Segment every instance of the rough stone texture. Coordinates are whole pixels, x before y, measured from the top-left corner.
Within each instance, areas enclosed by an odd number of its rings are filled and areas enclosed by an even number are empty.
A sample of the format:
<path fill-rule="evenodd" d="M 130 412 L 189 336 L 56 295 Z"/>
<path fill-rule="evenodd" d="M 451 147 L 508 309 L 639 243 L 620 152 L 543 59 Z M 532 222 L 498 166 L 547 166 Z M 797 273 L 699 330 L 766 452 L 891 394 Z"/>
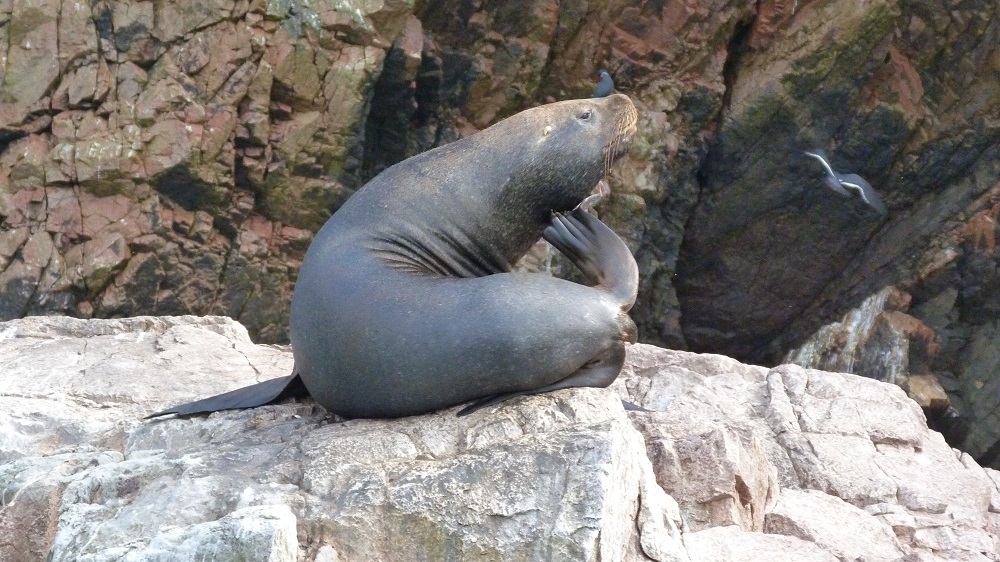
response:
<path fill-rule="evenodd" d="M 292 361 L 286 348 L 254 345 L 241 325 L 222 317 L 143 317 L 109 321 L 34 317 L 0 324 L 0 560 L 308 560 L 649 560 L 682 562 L 757 560 L 780 556 L 792 560 L 999 560 L 1000 476 L 947 447 L 940 435 L 927 429 L 919 409 L 898 387 L 864 378 L 786 366 L 770 370 L 719 357 L 632 345 L 625 371 L 611 389 L 578 389 L 519 399 L 458 419 L 452 410 L 397 420 L 340 420 L 307 400 L 201 417 L 143 422 L 141 416 L 168 404 L 287 373 Z M 654 411 L 625 413 L 620 397 Z"/>
<path fill-rule="evenodd" d="M 692 559 L 701 562 L 755 562 L 762 559 L 789 560 L 800 562 L 832 562 L 840 560 L 831 553 L 824 550 L 815 544 L 792 536 L 741 532 L 737 527 L 721 526 L 705 530 L 685 534 L 685 542 Z"/>
<path fill-rule="evenodd" d="M 87 318 L 137 314 L 223 313 L 242 318 L 261 341 L 287 340 L 287 302 L 301 257 L 313 232 L 358 184 L 359 148 L 368 101 L 390 41 L 398 35 L 413 7 L 404 0 L 374 3 L 342 2 L 314 9 L 308 1 L 216 0 L 205 2 L 0 2 L 0 171 L 0 319 L 50 312 Z"/>
<path fill-rule="evenodd" d="M 257 342 L 286 342 L 288 300 L 301 257 L 315 229 L 363 182 L 400 159 L 467 135 L 528 106 L 589 94 L 597 68 L 605 67 L 641 110 L 639 133 L 629 157 L 611 173 L 612 198 L 600 211 L 632 247 L 641 270 L 640 294 L 633 312 L 643 341 L 774 365 L 825 326 L 890 286 L 912 295 L 912 311 L 878 320 L 868 362 L 888 380 L 933 374 L 949 400 L 929 414 L 969 429 L 948 437 L 984 461 L 1000 465 L 999 347 L 996 230 L 1000 207 L 1000 6 L 991 0 L 943 1 L 716 0 L 647 2 L 637 0 L 387 1 L 212 0 L 204 2 L 0 1 L 0 319 L 55 313 L 85 318 L 154 314 L 223 314 L 241 319 Z M 815 146 L 829 151 L 836 169 L 861 173 L 885 197 L 891 213 L 885 220 L 823 187 L 816 162 L 799 153 Z M 572 276 L 567 264 L 540 245 L 525 266 Z M 941 349 L 928 363 L 906 372 L 902 357 L 933 340 Z"/>
<path fill-rule="evenodd" d="M 762 3 L 748 35 L 734 44 L 729 87 L 717 134 L 701 170 L 701 198 L 685 230 L 676 280 L 685 339 L 690 349 L 720 352 L 770 365 L 790 358 L 805 366 L 857 373 L 900 384 L 927 409 L 927 414 L 953 444 L 974 455 L 982 464 L 1000 468 L 1000 386 L 998 379 L 1000 332 L 996 329 L 998 256 L 996 249 L 1000 161 L 1000 79 L 1000 9 L 994 2 L 946 3 L 901 1 Z M 831 153 L 835 169 L 862 174 L 885 198 L 891 211 L 886 220 L 822 187 L 815 164 L 799 157 L 800 150 L 821 146 Z M 888 290 L 902 300 L 882 304 Z"/>
<path fill-rule="evenodd" d="M 867 512 L 849 504 L 839 498 L 814 490 L 784 490 L 775 507 L 767 516 L 765 528 L 768 533 L 795 536 L 808 540 L 835 554 L 838 559 L 850 560 L 890 561 L 898 559 L 903 554 L 891 527 Z"/>
<path fill-rule="evenodd" d="M 910 2 L 904 0 L 856 3 L 810 2 L 801 5 L 772 35 L 765 50 L 748 45 L 733 69 L 727 109 L 704 168 L 701 200 L 687 227 L 678 270 L 678 287 L 685 335 L 692 349 L 709 349 L 742 357 L 774 361 L 817 328 L 886 286 L 921 276 L 933 256 L 953 239 L 952 230 L 986 207 L 1000 185 L 998 105 L 996 72 L 1000 10 L 994 2 L 972 2 L 953 12 L 942 3 Z M 818 146 L 830 151 L 835 169 L 861 173 L 882 193 L 891 211 L 885 221 L 821 185 L 815 162 L 799 157 L 800 150 Z"/>
<path fill-rule="evenodd" d="M 800 347 L 789 352 L 784 360 L 808 367 L 851 372 L 898 384 L 924 409 L 933 427 L 943 433 L 950 444 L 971 453 L 984 466 L 1000 467 L 1000 406 L 997 402 L 998 383 L 993 375 L 1000 366 L 1000 358 L 996 351 L 1000 336 L 993 319 L 982 313 L 991 306 L 979 290 L 963 299 L 956 287 L 943 279 L 957 279 L 950 274 L 937 271 L 930 277 L 932 281 L 918 283 L 912 293 L 890 286 L 869 298 L 838 321 L 823 326 Z M 939 291 L 928 298 L 928 284 L 938 284 Z"/>

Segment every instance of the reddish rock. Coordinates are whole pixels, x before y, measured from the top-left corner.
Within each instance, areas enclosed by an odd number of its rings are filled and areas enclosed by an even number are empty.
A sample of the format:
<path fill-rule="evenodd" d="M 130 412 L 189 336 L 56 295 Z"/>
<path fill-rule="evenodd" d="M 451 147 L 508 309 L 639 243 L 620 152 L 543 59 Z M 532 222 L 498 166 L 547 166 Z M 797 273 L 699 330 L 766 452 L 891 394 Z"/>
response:
<path fill-rule="evenodd" d="M 130 256 L 124 237 L 119 232 L 104 232 L 94 238 L 70 248 L 65 255 L 67 275 L 70 280 L 81 289 L 91 294 L 96 294 L 104 289 Z"/>
<path fill-rule="evenodd" d="M 8 3 L 5 31 L 5 51 L 2 56 L 4 71 L 2 81 L 5 102 L 12 102 L 23 107 L 30 108 L 45 98 L 46 94 L 59 78 L 61 71 L 60 61 L 56 56 L 59 52 L 59 26 L 60 0 L 20 0 Z M 73 26 L 73 18 L 69 18 L 68 25 Z"/>
<path fill-rule="evenodd" d="M 45 227 L 47 231 L 58 233 L 71 240 L 77 239 L 83 232 L 83 221 L 80 203 L 76 191 L 70 188 L 51 187 L 46 190 L 47 215 Z"/>

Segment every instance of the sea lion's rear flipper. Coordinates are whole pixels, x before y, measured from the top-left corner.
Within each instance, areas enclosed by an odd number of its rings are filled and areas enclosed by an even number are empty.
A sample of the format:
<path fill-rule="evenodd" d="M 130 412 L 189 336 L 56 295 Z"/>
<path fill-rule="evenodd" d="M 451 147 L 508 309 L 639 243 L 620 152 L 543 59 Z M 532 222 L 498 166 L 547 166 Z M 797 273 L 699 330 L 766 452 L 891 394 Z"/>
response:
<path fill-rule="evenodd" d="M 460 417 L 470 414 L 478 410 L 501 402 L 514 397 L 538 394 L 562 389 L 586 387 L 601 388 L 609 386 L 617 377 L 623 367 L 626 355 L 624 344 L 617 344 L 607 351 L 599 355 L 569 376 L 554 383 L 536 389 L 504 393 L 487 397 L 468 405 L 456 414 Z"/>
<path fill-rule="evenodd" d="M 627 312 L 635 302 L 638 286 L 638 269 L 635 260 L 627 246 L 617 234 L 598 219 L 580 208 L 565 214 L 559 213 L 554 214 L 552 222 L 543 232 L 543 237 L 574 263 L 587 278 L 599 289 L 611 294 L 621 307 L 622 311 Z"/>
<path fill-rule="evenodd" d="M 180 405 L 146 416 L 146 419 L 172 414 L 183 416 L 212 412 L 229 409 L 239 409 L 257 407 L 293 397 L 303 397 L 308 395 L 305 385 L 297 374 L 268 380 L 228 392 L 189 403 Z"/>
<path fill-rule="evenodd" d="M 629 401 L 625 400 L 621 400 L 622 405 L 625 411 L 641 412 L 646 413 L 653 413 L 654 411 L 648 409 Z"/>

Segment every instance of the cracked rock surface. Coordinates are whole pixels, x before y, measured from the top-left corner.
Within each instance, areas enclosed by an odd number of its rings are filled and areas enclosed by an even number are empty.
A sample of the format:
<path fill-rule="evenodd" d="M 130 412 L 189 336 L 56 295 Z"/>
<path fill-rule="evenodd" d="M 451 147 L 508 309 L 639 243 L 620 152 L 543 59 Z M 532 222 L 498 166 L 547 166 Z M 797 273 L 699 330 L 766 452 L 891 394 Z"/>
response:
<path fill-rule="evenodd" d="M 307 400 L 187 419 L 141 420 L 142 416 L 168 405 L 289 373 L 292 361 L 287 348 L 252 344 L 243 326 L 227 318 L 187 316 L 91 320 L 35 317 L 0 324 L 0 560 L 246 560 L 250 561 L 413 560 L 586 560 L 729 561 L 771 559 L 817 560 L 987 561 L 1000 559 L 1000 476 L 947 446 L 939 433 L 928 430 L 920 409 L 896 386 L 855 376 L 785 365 L 769 370 L 719 356 L 665 350 L 642 344 L 631 346 L 625 370 L 610 389 L 578 389 L 516 399 L 460 419 L 450 410 L 395 420 L 341 420 Z M 651 412 L 625 412 L 621 398 L 637 403 Z"/>
<path fill-rule="evenodd" d="M 634 147 L 609 176 L 612 195 L 599 211 L 631 247 L 640 269 L 640 289 L 632 315 L 645 342 L 776 366 L 793 352 L 802 366 L 859 374 L 903 385 L 950 440 L 985 465 L 1000 467 L 1000 342 L 997 244 L 1000 197 L 1000 5 L 993 0 L 870 0 L 846 3 L 827 0 L 682 0 L 340 1 L 269 0 L 141 1 L 0 0 L 0 320 L 47 313 L 97 319 L 138 315 L 221 314 L 240 320 L 256 342 L 286 343 L 290 294 L 304 251 L 317 228 L 349 195 L 388 165 L 482 129 L 518 111 L 543 103 L 590 95 L 598 68 L 606 68 L 640 111 Z M 801 152 L 824 148 L 838 172 L 861 174 L 885 200 L 890 213 L 885 218 L 825 187 L 817 164 Z M 906 294 L 908 306 L 892 306 L 861 343 L 823 330 L 889 290 Z M 522 265 L 571 275 L 568 265 L 540 244 Z"/>
<path fill-rule="evenodd" d="M 392 39 L 398 35 L 413 7 L 409 2 L 342 2 L 313 8 L 309 2 L 228 0 L 143 2 L 45 0 L 41 2 L 0 1 L 0 319 L 42 313 L 61 313 L 84 318 L 153 314 L 218 313 L 242 318 L 259 341 L 287 341 L 287 302 L 298 266 L 313 232 L 357 186 L 358 151 L 369 92 Z"/>

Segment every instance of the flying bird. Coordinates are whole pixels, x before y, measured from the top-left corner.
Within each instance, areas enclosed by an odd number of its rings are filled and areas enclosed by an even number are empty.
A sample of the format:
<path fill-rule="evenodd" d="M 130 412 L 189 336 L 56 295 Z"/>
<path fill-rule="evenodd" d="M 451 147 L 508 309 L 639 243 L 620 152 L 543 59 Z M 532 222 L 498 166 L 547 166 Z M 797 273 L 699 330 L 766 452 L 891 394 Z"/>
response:
<path fill-rule="evenodd" d="M 823 181 L 831 189 L 845 196 L 859 196 L 863 202 L 871 207 L 882 216 L 887 215 L 887 210 L 881 198 L 868 182 L 857 174 L 839 174 L 832 169 L 823 151 L 818 149 L 811 152 L 803 152 L 807 155 L 816 159 L 823 165 L 827 174 Z"/>
<path fill-rule="evenodd" d="M 615 85 L 613 80 L 609 73 L 602 68 L 599 72 L 600 81 L 595 87 L 591 95 L 591 98 L 600 98 L 609 96 L 614 90 Z"/>

